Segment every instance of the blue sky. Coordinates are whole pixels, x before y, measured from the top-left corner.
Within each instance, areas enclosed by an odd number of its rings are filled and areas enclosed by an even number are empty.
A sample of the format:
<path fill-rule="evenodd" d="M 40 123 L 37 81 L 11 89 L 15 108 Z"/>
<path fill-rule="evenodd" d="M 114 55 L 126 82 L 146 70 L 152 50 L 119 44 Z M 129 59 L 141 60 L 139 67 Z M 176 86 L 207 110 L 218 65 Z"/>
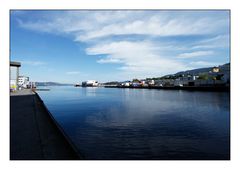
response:
<path fill-rule="evenodd" d="M 48 11 L 11 11 L 11 23 L 10 38 L 11 60 L 16 61 L 20 61 L 22 65 L 20 72 L 23 75 L 29 76 L 32 81 L 53 81 L 65 83 L 75 83 L 90 79 L 95 79 L 101 82 L 117 80 L 128 80 L 135 78 L 157 77 L 185 70 L 204 67 L 215 66 L 229 62 L 229 35 L 229 11 L 160 11 L 156 10 L 148 11 L 96 11 L 92 10 L 78 11 Z"/>

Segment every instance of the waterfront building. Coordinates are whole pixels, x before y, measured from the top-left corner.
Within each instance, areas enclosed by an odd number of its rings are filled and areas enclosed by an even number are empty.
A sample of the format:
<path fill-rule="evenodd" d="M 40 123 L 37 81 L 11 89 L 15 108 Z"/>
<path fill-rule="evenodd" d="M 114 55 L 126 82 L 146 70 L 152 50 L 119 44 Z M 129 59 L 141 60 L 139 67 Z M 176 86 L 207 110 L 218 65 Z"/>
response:
<path fill-rule="evenodd" d="M 154 85 L 156 86 L 163 87 L 175 86 L 175 82 L 178 83 L 176 80 L 172 79 L 162 79 L 154 81 Z"/>
<path fill-rule="evenodd" d="M 146 80 L 142 79 L 144 80 L 140 80 L 140 81 L 142 85 L 146 84 Z"/>
<path fill-rule="evenodd" d="M 141 87 L 141 83 L 137 82 L 132 82 L 131 86 L 134 87 Z"/>
<path fill-rule="evenodd" d="M 141 81 L 140 81 L 137 79 L 133 79 L 132 83 L 131 84 L 132 87 L 141 87 Z"/>
<path fill-rule="evenodd" d="M 155 80 L 151 79 L 152 80 L 148 80 L 148 84 L 150 85 L 154 85 L 155 84 Z"/>
<path fill-rule="evenodd" d="M 230 63 L 226 63 L 228 64 L 225 64 L 221 66 L 220 65 L 219 73 L 223 74 L 223 75 L 222 79 L 225 83 L 230 84 Z"/>
<path fill-rule="evenodd" d="M 212 72 L 217 73 L 219 72 L 219 67 L 213 67 Z"/>
<path fill-rule="evenodd" d="M 82 82 L 82 86 L 85 87 L 94 87 L 98 86 L 98 81 L 94 80 L 90 80 Z"/>
<path fill-rule="evenodd" d="M 18 85 L 19 71 L 19 67 L 21 67 L 21 63 L 19 62 L 11 61 L 10 64 L 10 89 L 11 91 L 15 91 L 18 90 Z"/>
<path fill-rule="evenodd" d="M 141 86 L 144 87 L 148 87 L 147 81 L 145 79 L 141 79 L 143 80 L 140 80 Z"/>
<path fill-rule="evenodd" d="M 184 82 L 179 78 L 177 79 L 175 79 L 174 84 L 174 86 L 181 87 L 183 86 Z"/>
<path fill-rule="evenodd" d="M 131 81 L 125 81 L 121 83 L 121 86 L 125 87 L 129 87 L 131 85 Z"/>
<path fill-rule="evenodd" d="M 29 77 L 23 76 L 19 76 L 18 79 L 18 87 L 21 88 L 27 88 L 29 84 Z"/>
<path fill-rule="evenodd" d="M 199 77 L 195 75 L 185 75 L 182 77 L 180 77 L 180 80 L 187 81 L 194 81 Z"/>
<path fill-rule="evenodd" d="M 28 88 L 32 88 L 30 89 L 36 88 L 36 83 L 34 82 L 28 82 L 27 87 Z"/>

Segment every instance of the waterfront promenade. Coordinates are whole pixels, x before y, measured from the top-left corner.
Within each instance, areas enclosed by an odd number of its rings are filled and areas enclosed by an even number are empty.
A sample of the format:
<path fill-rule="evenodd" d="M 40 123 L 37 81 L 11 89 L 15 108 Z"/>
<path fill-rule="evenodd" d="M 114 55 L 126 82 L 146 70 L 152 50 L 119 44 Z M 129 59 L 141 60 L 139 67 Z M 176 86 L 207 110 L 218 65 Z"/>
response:
<path fill-rule="evenodd" d="M 37 94 L 28 89 L 15 92 L 10 94 L 10 159 L 13 160 L 69 160 L 81 159 L 79 155 L 66 137 L 60 130 L 41 101 Z"/>

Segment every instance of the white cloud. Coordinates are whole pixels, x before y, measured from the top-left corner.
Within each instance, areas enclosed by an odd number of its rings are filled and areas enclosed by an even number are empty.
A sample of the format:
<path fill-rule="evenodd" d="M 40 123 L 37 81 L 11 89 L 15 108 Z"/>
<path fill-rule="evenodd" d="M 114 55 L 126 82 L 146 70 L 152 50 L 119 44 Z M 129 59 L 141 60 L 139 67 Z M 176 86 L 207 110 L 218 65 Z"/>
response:
<path fill-rule="evenodd" d="M 194 67 L 211 67 L 209 66 L 213 67 L 211 66 L 217 66 L 221 64 L 219 63 L 213 62 L 201 61 L 198 61 L 194 62 L 190 62 L 190 66 L 191 65 Z"/>
<path fill-rule="evenodd" d="M 71 75 L 76 75 L 81 73 L 77 71 L 68 71 L 70 72 L 66 72 L 66 74 Z"/>
<path fill-rule="evenodd" d="M 123 64 L 117 68 L 122 71 L 126 75 L 132 73 L 139 76 L 152 76 L 163 75 L 170 72 L 178 71 L 189 68 L 186 65 L 178 61 L 172 60 L 165 56 L 162 56 L 159 52 L 159 48 L 153 44 L 149 42 L 136 42 L 123 41 L 119 42 L 115 42 L 108 44 L 103 44 L 97 45 L 87 49 L 86 51 L 88 55 L 102 55 L 106 53 L 107 57 L 99 60 L 99 63 L 119 63 Z"/>
<path fill-rule="evenodd" d="M 117 23 L 111 23 L 104 25 L 99 28 L 87 31 L 86 34 L 81 34 L 76 37 L 75 41 L 87 41 L 93 39 L 115 35 L 122 35 L 137 34 L 141 35 L 164 36 L 174 36 L 185 35 L 206 34 L 211 33 L 218 30 L 223 24 L 221 20 L 212 20 L 212 18 L 208 18 L 192 19 L 181 17 L 175 17 L 177 18 L 166 20 L 167 16 L 161 16 L 156 15 L 148 18 L 136 18 L 135 20 L 127 22 L 120 21 Z"/>
<path fill-rule="evenodd" d="M 210 56 L 214 54 L 214 52 L 212 51 L 193 51 L 195 52 L 183 53 L 178 55 L 177 58 L 187 59 L 188 58 L 192 58 L 204 56 Z"/>
<path fill-rule="evenodd" d="M 43 17 L 35 20 L 28 20 L 18 19 L 20 26 L 26 29 L 42 32 L 65 35 L 69 35 L 74 41 L 84 43 L 87 45 L 86 52 L 87 55 L 96 55 L 99 57 L 96 62 L 100 64 L 115 64 L 121 76 L 158 76 L 176 72 L 210 64 L 202 61 L 194 62 L 189 60 L 209 56 L 215 54 L 216 48 L 229 48 L 229 35 L 228 37 L 229 25 L 227 14 L 222 17 L 217 13 L 205 12 L 196 12 L 184 11 L 180 12 L 152 11 L 68 11 L 64 12 L 47 14 Z M 180 37 L 177 42 L 177 40 L 171 37 L 178 36 L 197 36 L 208 37 L 198 41 L 194 41 L 182 42 Z M 137 38 L 132 38 L 131 35 L 146 36 L 146 40 L 141 41 Z M 78 71 L 70 71 L 65 74 L 73 75 L 80 74 Z M 169 36 L 173 40 L 161 40 Z M 117 39 L 112 36 L 126 37 Z M 188 59 L 183 62 L 181 59 Z M 213 38 L 208 38 L 209 34 Z M 159 40 L 154 40 L 154 38 L 159 38 Z M 129 37 L 133 39 L 128 40 Z M 193 50 L 193 52 L 188 52 Z"/>
<path fill-rule="evenodd" d="M 47 63 L 40 61 L 21 61 L 22 64 L 30 65 L 33 66 L 37 66 L 44 65 Z"/>
<path fill-rule="evenodd" d="M 191 13 L 185 12 L 179 12 L 178 14 L 174 14 L 170 12 L 160 11 L 150 12 L 152 11 L 71 11 L 54 14 L 52 13 L 42 19 L 31 21 L 23 21 L 19 19 L 20 26 L 25 28 L 42 32 L 60 33 L 69 34 L 75 34 L 75 41 L 90 41 L 88 40 L 115 35 L 124 35 L 133 34 L 166 36 L 187 35 L 203 34 L 216 33 L 220 31 L 225 31 L 226 23 L 226 18 L 216 19 L 215 15 L 210 15 L 208 16 L 199 14 L 198 16 L 191 17 Z"/>
<path fill-rule="evenodd" d="M 97 62 L 102 64 L 107 63 L 122 63 L 122 61 L 121 60 L 116 58 L 113 58 L 110 56 L 106 58 L 104 58 L 97 60 Z"/>
<path fill-rule="evenodd" d="M 198 43 L 191 48 L 193 49 L 208 49 L 213 48 L 211 49 L 218 48 L 228 48 L 230 44 L 229 35 L 219 35 L 217 36 L 216 36 L 212 38 L 210 38 L 197 42 Z"/>

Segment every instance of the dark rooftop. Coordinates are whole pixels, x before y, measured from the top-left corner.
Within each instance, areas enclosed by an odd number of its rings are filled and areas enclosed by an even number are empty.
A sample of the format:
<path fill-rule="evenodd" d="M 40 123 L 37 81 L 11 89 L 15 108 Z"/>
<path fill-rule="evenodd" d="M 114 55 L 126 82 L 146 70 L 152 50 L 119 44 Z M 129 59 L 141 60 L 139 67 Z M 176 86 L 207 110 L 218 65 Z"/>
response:
<path fill-rule="evenodd" d="M 20 62 L 12 61 L 10 62 L 10 66 L 12 66 L 21 67 L 21 63 Z"/>

